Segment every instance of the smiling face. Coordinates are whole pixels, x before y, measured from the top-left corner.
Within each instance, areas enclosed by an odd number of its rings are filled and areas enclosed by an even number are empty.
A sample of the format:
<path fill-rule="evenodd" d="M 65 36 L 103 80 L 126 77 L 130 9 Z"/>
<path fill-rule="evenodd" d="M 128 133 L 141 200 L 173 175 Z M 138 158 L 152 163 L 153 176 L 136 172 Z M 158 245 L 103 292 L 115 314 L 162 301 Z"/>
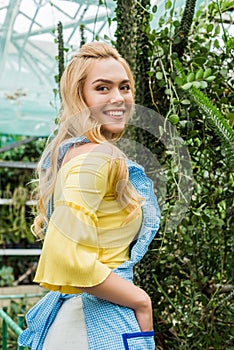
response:
<path fill-rule="evenodd" d="M 123 131 L 126 123 L 128 121 L 133 105 L 133 96 L 128 75 L 121 63 L 113 58 L 108 58 L 95 61 L 89 70 L 84 85 L 83 92 L 83 96 L 86 104 L 89 108 L 93 117 L 101 123 L 104 130 L 113 133 L 119 133 Z"/>

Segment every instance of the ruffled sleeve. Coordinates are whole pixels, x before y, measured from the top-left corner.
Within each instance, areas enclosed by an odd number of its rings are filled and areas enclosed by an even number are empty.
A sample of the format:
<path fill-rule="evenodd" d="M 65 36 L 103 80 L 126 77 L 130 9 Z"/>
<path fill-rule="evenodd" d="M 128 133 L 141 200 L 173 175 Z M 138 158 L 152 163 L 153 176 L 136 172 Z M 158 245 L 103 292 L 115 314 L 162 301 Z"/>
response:
<path fill-rule="evenodd" d="M 92 153 L 75 157 L 61 168 L 57 181 L 55 195 L 54 210 L 49 223 L 43 246 L 42 252 L 34 281 L 39 283 L 44 287 L 64 293 L 78 293 L 77 287 L 91 287 L 99 284 L 107 278 L 111 271 L 109 267 L 98 260 L 99 252 L 99 244 L 97 234 L 97 219 L 96 212 L 106 192 L 108 184 L 109 165 L 111 158 L 107 155 Z"/>

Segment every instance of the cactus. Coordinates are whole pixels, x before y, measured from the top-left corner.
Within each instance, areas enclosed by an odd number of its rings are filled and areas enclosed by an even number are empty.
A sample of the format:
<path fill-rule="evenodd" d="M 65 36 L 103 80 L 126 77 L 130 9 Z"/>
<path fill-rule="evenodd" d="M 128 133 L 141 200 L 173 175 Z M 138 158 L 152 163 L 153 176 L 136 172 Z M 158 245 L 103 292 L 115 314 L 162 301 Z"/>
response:
<path fill-rule="evenodd" d="M 209 99 L 204 93 L 194 86 L 191 85 L 191 88 L 188 90 L 192 99 L 203 113 L 206 117 L 206 121 L 209 126 L 214 132 L 216 136 L 220 139 L 221 143 L 225 145 L 230 152 L 226 152 L 230 160 L 231 164 L 234 162 L 233 152 L 234 144 L 234 133 L 232 129 L 227 122 L 221 113 Z M 181 63 L 178 58 L 174 62 L 177 73 L 184 81 L 186 76 Z"/>
<path fill-rule="evenodd" d="M 188 40 L 188 36 L 193 20 L 193 18 L 195 10 L 196 0 L 187 0 L 186 3 L 181 22 L 179 29 L 177 33 L 175 33 L 174 40 L 174 42 L 172 48 L 173 51 L 178 53 L 178 57 L 182 57 L 186 48 Z"/>

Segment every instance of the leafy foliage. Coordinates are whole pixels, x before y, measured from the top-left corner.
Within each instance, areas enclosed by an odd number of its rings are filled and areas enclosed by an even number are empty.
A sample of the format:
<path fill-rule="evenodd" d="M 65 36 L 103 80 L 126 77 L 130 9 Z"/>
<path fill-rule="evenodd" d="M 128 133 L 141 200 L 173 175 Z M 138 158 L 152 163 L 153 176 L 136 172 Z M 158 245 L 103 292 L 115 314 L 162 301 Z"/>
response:
<path fill-rule="evenodd" d="M 9 306 L 4 310 L 11 318 L 15 323 L 18 323 L 18 315 L 24 315 L 28 309 L 32 307 L 35 302 L 36 301 L 30 302 L 29 303 L 29 299 L 25 298 L 18 301 L 14 300 L 11 300 Z M 18 337 L 9 327 L 8 329 L 8 338 L 7 349 L 9 350 L 13 350 L 17 349 L 18 346 L 17 341 Z M 2 322 L 0 322 L 0 331 L 2 335 Z M 0 346 L 2 349 L 2 336 L 0 339 Z M 31 350 L 27 347 L 25 347 L 24 350 Z"/>
<path fill-rule="evenodd" d="M 136 103 L 142 104 L 146 98 L 149 100 L 148 85 L 144 77 L 149 69 L 150 65 L 148 58 L 148 34 L 150 30 L 149 20 L 150 18 L 150 13 L 145 9 L 150 9 L 150 0 L 143 0 L 140 2 L 133 0 L 128 1 L 122 0 L 118 0 L 116 6 L 116 18 L 118 19 L 118 23 L 128 23 L 128 26 L 118 26 L 115 34 L 116 38 L 116 45 L 120 54 L 130 63 L 136 83 Z"/>
<path fill-rule="evenodd" d="M 34 207 L 26 205 L 27 200 L 32 199 L 33 184 L 29 184 L 33 177 L 33 171 L 30 169 L 21 169 L 9 168 L 0 168 L 0 185 L 1 189 L 0 194 L 0 198 L 6 200 L 11 200 L 11 204 L 0 205 L 0 220 L 1 224 L 0 231 L 0 243 L 2 247 L 10 246 L 13 247 L 20 244 L 22 247 L 26 247 L 30 244 L 34 243 L 35 240 L 30 230 L 30 228 L 34 214 Z M 24 144 L 17 148 L 1 153 L 1 160 L 8 161 L 37 162 L 45 144 L 45 139 L 40 139 L 28 144 Z M 19 141 L 22 137 L 15 137 L 15 141 Z"/>
<path fill-rule="evenodd" d="M 195 10 L 196 0 L 187 0 L 185 6 L 185 7 L 181 21 L 178 32 L 176 30 L 175 32 L 173 46 L 173 51 L 178 53 L 178 56 L 181 57 L 184 53 L 188 40 L 188 34 L 189 34 L 194 15 Z"/>
<path fill-rule="evenodd" d="M 13 268 L 9 266 L 2 266 L 0 270 L 0 287 L 2 287 L 6 285 L 9 286 L 11 286 L 14 281 L 13 270 Z"/>
<path fill-rule="evenodd" d="M 204 72 L 200 67 L 196 72 L 196 74 L 192 72 L 186 77 L 183 71 L 182 65 L 177 58 L 175 61 L 175 66 L 179 75 L 175 80 L 177 84 L 184 90 L 188 90 L 193 100 L 203 113 L 206 118 L 208 124 L 213 130 L 217 137 L 218 136 L 220 140 L 227 148 L 226 156 L 230 161 L 232 167 L 233 165 L 234 137 L 234 133 L 232 128 L 223 116 L 215 106 L 211 102 L 205 94 L 199 89 L 207 88 L 207 82 L 212 82 L 216 77 L 211 75 L 211 68 L 207 68 Z"/>
<path fill-rule="evenodd" d="M 232 44 L 232 39 L 225 30 L 222 16 L 230 10 L 230 1 L 212 1 L 207 7 L 201 7 L 191 22 L 191 1 L 189 13 L 176 13 L 171 1 L 165 1 L 166 14 L 159 20 L 159 27 L 146 32 L 148 40 L 148 53 L 147 57 L 150 67 L 144 78 L 148 83 L 151 94 L 151 102 L 146 98 L 140 102 L 145 106 L 153 108 L 173 124 L 185 142 L 189 151 L 193 168 L 194 189 L 188 212 L 177 228 L 172 232 L 165 231 L 168 213 L 175 202 L 177 190 L 175 168 L 171 165 L 172 159 L 166 150 L 162 148 L 158 141 L 148 138 L 144 143 L 158 157 L 167 180 L 167 198 L 162 210 L 162 220 L 159 235 L 152 244 L 149 252 L 136 270 L 135 275 L 136 282 L 148 291 L 153 299 L 156 336 L 159 349 L 231 349 L 234 341 L 233 316 L 234 311 L 233 298 L 234 283 L 233 278 L 234 263 L 232 251 L 234 226 L 233 220 L 234 206 L 233 202 L 234 178 L 230 155 L 233 151 L 233 108 L 234 104 L 233 83 L 233 70 L 234 66 Z M 189 18 L 182 55 L 175 47 L 176 41 L 184 23 L 182 19 Z M 125 42 L 124 32 L 126 28 L 126 40 L 131 41 L 127 33 L 131 29 L 127 22 L 122 22 L 117 17 L 117 21 L 122 34 L 122 42 Z M 150 15 L 157 16 L 156 7 Z M 127 45 L 134 48 L 134 42 Z M 137 0 L 138 5 L 143 3 Z"/>

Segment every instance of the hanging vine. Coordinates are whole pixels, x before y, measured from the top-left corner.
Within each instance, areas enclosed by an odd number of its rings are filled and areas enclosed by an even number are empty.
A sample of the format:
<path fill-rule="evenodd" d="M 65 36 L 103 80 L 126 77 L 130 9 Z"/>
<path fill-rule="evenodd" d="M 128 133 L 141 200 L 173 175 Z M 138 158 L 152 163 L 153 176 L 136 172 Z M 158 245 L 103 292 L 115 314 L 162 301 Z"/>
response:
<path fill-rule="evenodd" d="M 53 89 L 55 99 L 55 103 L 54 103 L 56 111 L 56 113 L 58 116 L 59 113 L 57 109 L 57 95 L 59 95 L 60 103 L 61 101 L 60 88 L 60 81 L 65 68 L 64 61 L 64 53 L 68 51 L 68 49 L 64 47 L 63 30 L 63 26 L 60 20 L 57 25 L 57 37 L 55 38 L 55 42 L 58 46 L 58 53 L 56 57 L 55 58 L 57 62 L 58 72 L 59 73 L 54 76 L 55 81 L 57 84 L 57 88 Z M 55 120 L 55 124 L 59 124 L 59 118 L 60 117 L 56 116 Z"/>
<path fill-rule="evenodd" d="M 59 21 L 57 26 L 58 36 L 58 74 L 59 72 L 58 78 L 58 82 L 60 82 L 60 80 L 64 71 L 64 48 L 63 31 L 63 27 L 61 22 Z"/>
<path fill-rule="evenodd" d="M 85 32 L 85 26 L 84 24 L 80 24 L 80 37 L 81 35 L 80 47 L 81 47 L 86 43 Z"/>

